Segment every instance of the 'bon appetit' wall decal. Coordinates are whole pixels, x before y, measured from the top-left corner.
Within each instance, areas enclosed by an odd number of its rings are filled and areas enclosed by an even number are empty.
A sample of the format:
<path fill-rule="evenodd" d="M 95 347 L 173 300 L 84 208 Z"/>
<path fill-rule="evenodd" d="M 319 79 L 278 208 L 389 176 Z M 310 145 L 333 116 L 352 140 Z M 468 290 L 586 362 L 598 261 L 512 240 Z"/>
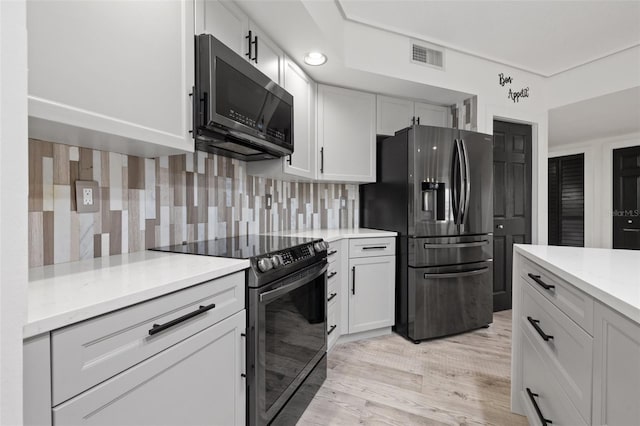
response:
<path fill-rule="evenodd" d="M 521 98 L 529 98 L 529 87 L 527 87 L 519 90 L 515 91 L 509 88 L 507 99 L 511 99 L 514 103 L 519 102 Z M 498 74 L 499 79 L 499 83 L 501 87 L 503 87 L 508 84 L 509 85 L 513 84 L 513 78 L 510 76 L 505 76 L 503 72 Z"/>

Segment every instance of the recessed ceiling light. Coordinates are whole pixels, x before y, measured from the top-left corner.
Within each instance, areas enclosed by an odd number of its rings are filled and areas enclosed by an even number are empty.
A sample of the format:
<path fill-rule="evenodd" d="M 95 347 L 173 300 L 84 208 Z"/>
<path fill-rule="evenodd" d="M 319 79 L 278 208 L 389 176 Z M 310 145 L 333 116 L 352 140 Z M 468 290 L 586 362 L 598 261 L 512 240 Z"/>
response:
<path fill-rule="evenodd" d="M 304 61 L 306 64 L 314 66 L 322 65 L 327 62 L 327 57 L 323 54 L 319 52 L 310 52 L 305 56 Z"/>

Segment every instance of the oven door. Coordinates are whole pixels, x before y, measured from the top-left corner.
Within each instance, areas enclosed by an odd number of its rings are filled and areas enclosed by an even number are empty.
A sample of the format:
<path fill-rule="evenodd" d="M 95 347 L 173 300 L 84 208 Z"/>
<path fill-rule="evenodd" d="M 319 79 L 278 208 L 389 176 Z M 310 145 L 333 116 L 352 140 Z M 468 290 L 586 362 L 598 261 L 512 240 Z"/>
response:
<path fill-rule="evenodd" d="M 249 311 L 249 343 L 248 364 L 249 380 L 248 384 L 249 400 L 249 425 L 264 425 L 269 423 L 286 403 L 313 368 L 326 352 L 326 308 L 327 262 L 324 260 L 266 286 L 250 290 Z"/>

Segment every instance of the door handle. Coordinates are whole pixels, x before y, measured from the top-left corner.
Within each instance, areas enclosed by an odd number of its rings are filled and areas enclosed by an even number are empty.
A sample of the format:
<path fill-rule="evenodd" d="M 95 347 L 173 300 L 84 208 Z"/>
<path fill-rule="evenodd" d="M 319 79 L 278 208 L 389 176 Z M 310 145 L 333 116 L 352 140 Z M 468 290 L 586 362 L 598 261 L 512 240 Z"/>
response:
<path fill-rule="evenodd" d="M 623 228 L 623 231 L 626 232 L 640 232 L 640 228 Z"/>
<path fill-rule="evenodd" d="M 373 246 L 363 247 L 362 250 L 383 250 L 387 248 L 386 244 L 385 246 Z"/>
<path fill-rule="evenodd" d="M 254 41 L 253 41 L 255 48 L 255 54 L 253 59 L 256 64 L 258 63 L 258 45 L 259 47 L 258 40 L 258 35 L 256 35 Z"/>
<path fill-rule="evenodd" d="M 453 243 L 449 244 L 445 243 L 425 243 L 424 246 L 425 249 L 440 248 L 468 248 L 477 247 L 489 244 L 490 240 L 483 240 L 479 241 L 462 243 Z"/>
<path fill-rule="evenodd" d="M 352 294 L 355 295 L 355 286 L 356 280 L 355 282 L 356 274 L 356 268 L 354 265 L 352 268 L 352 283 L 353 281 L 352 290 Z"/>
<path fill-rule="evenodd" d="M 495 227 L 498 229 L 504 229 L 504 225 L 503 224 L 499 224 Z"/>
<path fill-rule="evenodd" d="M 420 125 L 420 118 L 418 115 L 417 120 L 417 124 Z"/>
<path fill-rule="evenodd" d="M 470 176 L 470 168 L 467 154 L 467 150 L 465 142 L 463 139 L 460 139 L 461 148 L 464 174 L 463 182 L 464 186 L 464 203 L 462 206 L 461 220 L 460 224 L 465 221 L 467 214 L 471 189 Z"/>
<path fill-rule="evenodd" d="M 528 276 L 535 281 L 535 282 L 546 290 L 548 290 L 555 289 L 555 285 L 551 285 L 546 283 L 542 280 L 540 275 L 535 275 L 531 273 L 528 273 Z"/>
<path fill-rule="evenodd" d="M 324 147 L 321 147 L 320 152 L 321 158 L 320 169 L 320 173 L 324 173 Z"/>
<path fill-rule="evenodd" d="M 479 275 L 488 271 L 490 269 L 487 267 L 483 267 L 481 268 L 468 271 L 455 272 L 451 273 L 424 273 L 424 279 L 437 278 L 441 279 L 444 278 L 457 278 L 470 276 Z"/>

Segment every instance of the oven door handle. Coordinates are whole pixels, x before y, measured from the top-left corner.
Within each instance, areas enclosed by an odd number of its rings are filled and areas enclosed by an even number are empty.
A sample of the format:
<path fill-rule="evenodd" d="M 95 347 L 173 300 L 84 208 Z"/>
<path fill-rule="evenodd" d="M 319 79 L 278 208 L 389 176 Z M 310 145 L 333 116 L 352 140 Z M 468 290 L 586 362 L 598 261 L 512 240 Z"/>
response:
<path fill-rule="evenodd" d="M 276 298 L 283 294 L 291 291 L 308 283 L 325 274 L 328 269 L 328 265 L 326 262 L 319 270 L 311 275 L 307 275 L 288 284 L 273 290 L 268 291 L 260 294 L 259 298 L 260 302 L 267 302 Z"/>

